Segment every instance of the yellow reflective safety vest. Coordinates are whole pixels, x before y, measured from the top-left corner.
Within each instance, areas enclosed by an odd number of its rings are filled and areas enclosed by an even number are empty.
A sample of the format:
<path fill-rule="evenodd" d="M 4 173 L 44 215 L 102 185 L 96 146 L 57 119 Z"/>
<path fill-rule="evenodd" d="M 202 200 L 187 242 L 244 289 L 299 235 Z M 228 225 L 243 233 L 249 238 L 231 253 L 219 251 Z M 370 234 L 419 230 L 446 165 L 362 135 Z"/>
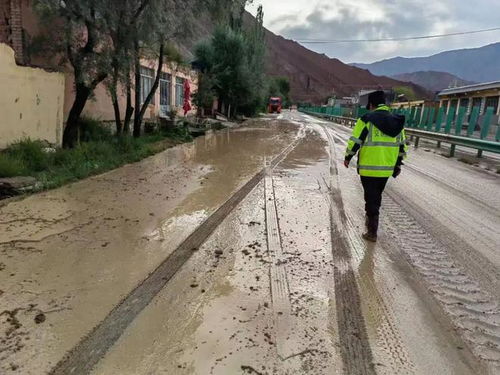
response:
<path fill-rule="evenodd" d="M 357 170 L 361 176 L 374 177 L 391 177 L 394 173 L 395 167 L 401 165 L 406 156 L 407 151 L 406 138 L 404 130 L 405 116 L 391 114 L 389 106 L 381 105 L 375 110 L 365 115 L 358 120 L 354 128 L 352 136 L 348 142 L 345 159 L 350 161 L 359 150 Z"/>

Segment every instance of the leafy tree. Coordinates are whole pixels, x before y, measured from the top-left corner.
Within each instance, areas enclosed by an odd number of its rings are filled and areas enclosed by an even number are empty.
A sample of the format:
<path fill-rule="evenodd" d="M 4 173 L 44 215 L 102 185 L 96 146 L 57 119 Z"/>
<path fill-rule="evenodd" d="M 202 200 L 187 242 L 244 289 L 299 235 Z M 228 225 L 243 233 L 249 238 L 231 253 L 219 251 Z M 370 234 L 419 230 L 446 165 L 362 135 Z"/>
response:
<path fill-rule="evenodd" d="M 215 94 L 219 100 L 222 109 L 229 117 L 240 114 L 250 115 L 255 113 L 262 105 L 264 93 L 264 64 L 265 50 L 262 6 L 258 13 L 257 21 L 245 29 L 240 27 L 242 23 L 234 17 L 231 26 L 219 26 L 211 39 L 198 45 L 195 52 L 196 58 L 196 63 L 201 71 L 201 80 L 202 84 L 199 88 L 198 97 L 201 103 Z"/>
<path fill-rule="evenodd" d="M 107 79 L 107 86 L 112 98 L 116 120 L 117 132 L 121 133 L 123 128 L 127 129 L 135 110 L 134 135 L 140 135 L 140 127 L 146 108 L 158 86 L 161 67 L 164 61 L 167 42 L 181 37 L 193 23 L 198 12 L 208 10 L 221 12 L 228 18 L 233 5 L 242 1 L 240 0 L 59 0 L 34 0 L 34 7 L 46 29 L 52 35 L 47 39 L 51 43 L 50 47 L 70 63 L 75 83 L 75 98 L 70 110 L 63 136 L 63 146 L 72 148 L 78 140 L 80 120 L 84 107 L 98 85 Z M 147 97 L 144 104 L 140 102 L 140 59 L 145 53 L 155 53 L 160 64 L 152 91 Z M 127 105 L 125 123 L 121 123 L 118 99 L 118 90 L 120 82 L 127 90 Z M 136 94 L 135 109 L 132 106 L 132 92 L 134 86 L 129 78 L 135 74 L 135 86 Z"/>
<path fill-rule="evenodd" d="M 413 88 L 405 86 L 401 86 L 399 87 L 395 87 L 394 90 L 396 96 L 403 95 L 404 95 L 407 100 L 412 101 L 416 100 L 417 96 L 414 91 Z"/>
<path fill-rule="evenodd" d="M 141 30 L 135 33 L 134 48 L 135 92 L 135 100 L 136 114 L 134 118 L 134 137 L 140 136 L 141 126 L 145 112 L 155 93 L 158 88 L 163 64 L 169 52 L 168 47 L 168 42 L 173 40 L 180 41 L 190 35 L 191 28 L 197 21 L 197 17 L 203 12 L 209 12 L 218 19 L 224 20 L 228 18 L 234 7 L 239 7 L 243 0 L 157 0 L 156 6 L 153 10 L 149 19 L 145 21 Z M 140 76 L 140 57 L 146 54 L 154 54 L 157 53 L 158 67 L 152 88 L 142 104 L 140 102 L 141 83 Z M 174 53 L 170 47 L 171 57 L 170 62 L 181 62 L 180 55 Z M 157 26 L 151 28 L 152 24 Z"/>
<path fill-rule="evenodd" d="M 59 44 L 60 49 L 71 64 L 75 82 L 75 98 L 68 116 L 67 123 L 63 136 L 63 146 L 72 148 L 78 141 L 80 117 L 87 102 L 98 85 L 106 79 L 111 69 L 113 59 L 109 31 L 107 25 L 107 17 L 120 9 L 116 0 L 35 0 L 34 6 L 41 18 L 54 34 L 53 42 Z M 136 7 L 132 8 L 133 18 L 140 18 L 151 0 L 142 0 L 137 2 Z"/>

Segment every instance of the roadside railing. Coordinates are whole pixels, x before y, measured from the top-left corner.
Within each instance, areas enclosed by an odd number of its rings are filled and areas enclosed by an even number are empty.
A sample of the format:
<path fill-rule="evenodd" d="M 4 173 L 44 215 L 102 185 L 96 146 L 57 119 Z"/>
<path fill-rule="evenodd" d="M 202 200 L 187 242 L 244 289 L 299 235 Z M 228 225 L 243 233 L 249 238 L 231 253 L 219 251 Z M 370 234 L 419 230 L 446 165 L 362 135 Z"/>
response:
<path fill-rule="evenodd" d="M 452 107 L 446 114 L 443 108 L 423 108 L 401 109 L 393 111 L 406 117 L 406 132 L 414 141 L 415 147 L 419 147 L 420 138 L 436 141 L 439 148 L 442 143 L 450 144 L 450 156 L 455 156 L 456 146 L 477 149 L 477 157 L 481 157 L 484 151 L 496 153 L 500 153 L 500 125 L 494 122 L 494 108 L 488 107 L 480 120 L 480 107 L 474 107 L 468 116 L 466 107 L 462 107 L 457 111 Z M 322 107 L 304 107 L 298 109 L 302 112 L 353 127 L 360 116 L 367 112 L 361 108 L 356 111 L 356 116 L 350 117 L 344 116 L 344 108 Z"/>

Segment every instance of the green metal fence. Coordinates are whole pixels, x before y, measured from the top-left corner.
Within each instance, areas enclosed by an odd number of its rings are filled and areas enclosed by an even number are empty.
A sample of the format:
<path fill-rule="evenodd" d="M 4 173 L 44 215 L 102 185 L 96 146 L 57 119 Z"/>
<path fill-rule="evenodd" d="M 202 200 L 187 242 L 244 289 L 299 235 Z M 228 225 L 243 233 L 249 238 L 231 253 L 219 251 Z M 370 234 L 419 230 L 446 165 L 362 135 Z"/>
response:
<path fill-rule="evenodd" d="M 451 143 L 451 154 L 455 153 L 455 145 L 476 148 L 480 157 L 483 150 L 495 152 L 500 149 L 500 124 L 498 124 L 498 118 L 494 116 L 495 108 L 487 107 L 481 117 L 479 107 L 473 107 L 469 115 L 464 107 L 459 108 L 457 113 L 456 108 L 452 107 L 446 112 L 441 108 L 415 108 L 397 109 L 393 113 L 404 115 L 406 119 L 405 125 L 409 134 L 417 137 L 416 146 L 420 137 L 437 140 L 439 145 L 443 142 Z M 300 111 L 311 114 L 353 125 L 356 119 L 368 112 L 365 108 L 360 107 L 354 108 L 330 107 L 324 106 L 299 107 Z"/>

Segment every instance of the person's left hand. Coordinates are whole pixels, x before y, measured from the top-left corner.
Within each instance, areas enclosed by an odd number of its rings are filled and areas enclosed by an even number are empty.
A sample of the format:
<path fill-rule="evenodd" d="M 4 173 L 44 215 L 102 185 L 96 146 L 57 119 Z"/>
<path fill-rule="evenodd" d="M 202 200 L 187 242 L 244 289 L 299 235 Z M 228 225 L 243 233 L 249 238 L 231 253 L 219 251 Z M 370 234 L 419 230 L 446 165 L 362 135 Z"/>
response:
<path fill-rule="evenodd" d="M 345 161 L 344 159 L 344 166 L 347 168 L 349 168 L 350 161 L 346 159 Z"/>

